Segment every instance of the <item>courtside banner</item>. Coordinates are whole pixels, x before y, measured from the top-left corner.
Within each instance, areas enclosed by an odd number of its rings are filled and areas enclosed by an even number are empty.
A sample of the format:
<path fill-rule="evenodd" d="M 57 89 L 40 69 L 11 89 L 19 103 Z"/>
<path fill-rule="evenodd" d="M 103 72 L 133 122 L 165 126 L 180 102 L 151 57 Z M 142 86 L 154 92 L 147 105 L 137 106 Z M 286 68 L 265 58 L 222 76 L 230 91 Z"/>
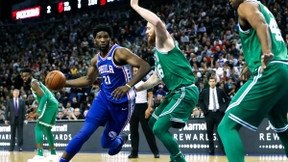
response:
<path fill-rule="evenodd" d="M 250 130 L 245 128 L 240 128 L 240 134 L 246 154 L 284 154 L 284 148 L 278 136 L 271 127 L 267 119 L 265 119 L 255 133 Z M 177 141 L 182 152 L 187 153 L 208 153 L 209 151 L 208 137 L 206 131 L 207 127 L 206 126 L 205 119 L 191 119 L 183 129 L 177 129 L 171 128 L 170 131 Z M 57 121 L 56 126 L 54 126 L 52 130 L 55 140 L 55 146 L 57 150 L 64 150 L 70 141 L 80 130 L 84 124 L 84 120 L 71 121 L 67 121 Z M 98 129 L 83 146 L 80 152 L 107 152 L 107 150 L 102 148 L 100 142 L 104 127 L 99 127 Z M 23 151 L 32 151 L 36 149 L 35 135 L 34 130 L 36 122 L 29 122 L 26 126 L 24 123 L 24 132 Z M 0 123 L 0 149 L 9 150 L 11 136 L 10 133 L 11 132 L 10 127 Z M 144 133 L 142 131 L 140 123 L 139 126 L 139 152 L 151 152 L 147 143 Z M 123 147 L 122 151 L 131 151 L 131 137 L 129 123 L 125 128 L 123 132 L 129 135 L 128 141 Z M 156 140 L 160 153 L 168 153 L 168 152 L 160 141 L 156 138 Z M 221 153 L 219 146 L 218 139 L 214 131 L 215 153 Z M 49 149 L 46 137 L 44 137 L 44 149 Z"/>

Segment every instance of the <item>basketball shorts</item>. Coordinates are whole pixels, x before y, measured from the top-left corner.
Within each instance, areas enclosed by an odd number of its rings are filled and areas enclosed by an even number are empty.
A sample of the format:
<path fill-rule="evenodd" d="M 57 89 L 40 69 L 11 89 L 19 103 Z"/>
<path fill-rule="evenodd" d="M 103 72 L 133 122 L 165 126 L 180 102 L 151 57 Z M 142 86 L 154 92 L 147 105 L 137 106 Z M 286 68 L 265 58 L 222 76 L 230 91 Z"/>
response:
<path fill-rule="evenodd" d="M 44 106 L 42 113 L 40 115 L 38 120 L 39 124 L 43 125 L 47 127 L 53 127 L 56 123 L 56 119 L 58 111 L 58 106 L 59 104 L 57 100 L 56 99 L 52 99 L 48 101 L 47 102 Z"/>
<path fill-rule="evenodd" d="M 282 132 L 288 129 L 287 121 L 288 103 L 288 62 L 280 61 L 271 61 L 267 66 L 262 75 L 260 72 L 262 67 L 259 67 L 255 73 L 250 78 L 238 91 L 234 97 L 231 101 L 226 111 L 226 116 L 228 115 L 229 118 L 243 126 L 248 128 L 254 131 L 256 131 L 263 119 L 267 117 L 270 121 L 272 128 L 277 132 Z"/>
<path fill-rule="evenodd" d="M 128 102 L 120 103 L 114 103 L 107 100 L 102 91 L 100 91 L 97 96 L 94 100 L 86 116 L 86 120 L 88 120 L 91 122 L 96 122 L 94 123 L 101 126 L 105 126 L 105 129 L 102 136 L 105 140 L 114 140 L 122 131 L 129 122 L 129 121 L 134 110 L 135 104 L 135 100 L 128 100 Z"/>
<path fill-rule="evenodd" d="M 169 115 L 172 122 L 176 123 L 177 124 L 172 126 L 176 128 L 180 128 L 184 127 L 198 101 L 199 96 L 199 92 L 197 87 L 193 84 L 193 85 L 185 87 L 179 88 L 169 93 L 163 101 L 157 108 L 151 116 L 157 120 L 157 119 L 163 117 L 161 116 Z"/>

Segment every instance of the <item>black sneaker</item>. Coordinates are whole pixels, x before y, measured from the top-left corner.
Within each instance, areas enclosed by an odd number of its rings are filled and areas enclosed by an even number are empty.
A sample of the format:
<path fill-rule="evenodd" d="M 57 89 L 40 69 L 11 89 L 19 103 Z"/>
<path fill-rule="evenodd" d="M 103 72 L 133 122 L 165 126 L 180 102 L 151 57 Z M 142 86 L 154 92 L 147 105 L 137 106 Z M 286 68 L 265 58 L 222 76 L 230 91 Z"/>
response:
<path fill-rule="evenodd" d="M 155 153 L 157 154 L 154 154 L 154 158 L 160 158 L 160 157 L 159 153 Z"/>
<path fill-rule="evenodd" d="M 132 153 L 127 157 L 130 158 L 138 158 L 138 154 L 132 154 Z"/>
<path fill-rule="evenodd" d="M 128 135 L 127 135 L 123 133 L 124 134 L 120 134 L 117 138 L 120 138 L 122 140 L 122 144 L 118 146 L 118 148 L 113 149 L 109 149 L 108 154 L 112 156 L 112 155 L 116 155 L 117 154 L 121 151 L 122 147 L 126 142 L 128 139 Z M 111 148 L 115 148 L 113 146 L 113 144 Z"/>

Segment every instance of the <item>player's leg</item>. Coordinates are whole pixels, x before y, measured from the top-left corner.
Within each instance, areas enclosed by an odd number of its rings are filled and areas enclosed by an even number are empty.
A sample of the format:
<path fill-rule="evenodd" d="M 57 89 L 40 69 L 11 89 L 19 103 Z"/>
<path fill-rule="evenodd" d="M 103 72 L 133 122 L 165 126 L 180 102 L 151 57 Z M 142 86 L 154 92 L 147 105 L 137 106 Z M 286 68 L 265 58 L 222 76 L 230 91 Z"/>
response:
<path fill-rule="evenodd" d="M 218 126 L 218 132 L 222 142 L 224 146 L 225 152 L 229 161 L 244 161 L 244 148 L 240 137 L 238 132 L 241 127 L 241 125 L 234 121 L 229 118 L 229 114 L 226 114 L 223 118 L 221 122 Z"/>
<path fill-rule="evenodd" d="M 172 118 L 168 115 L 166 115 L 164 116 L 159 118 L 154 125 L 153 130 L 153 132 L 164 145 L 165 147 L 169 152 L 172 157 L 180 159 L 179 160 L 179 162 L 185 161 L 185 159 L 182 154 L 179 147 L 177 142 L 169 131 L 173 124 L 170 119 Z"/>
<path fill-rule="evenodd" d="M 155 123 L 159 117 L 159 116 L 165 108 L 169 103 L 171 99 L 167 98 L 167 95 L 166 97 L 158 107 L 155 107 L 156 110 L 153 112 L 148 122 L 148 125 L 151 129 L 152 130 L 154 126 Z"/>
<path fill-rule="evenodd" d="M 83 145 L 97 129 L 99 126 L 104 125 L 108 118 L 107 110 L 106 105 L 108 103 L 101 102 L 105 100 L 99 94 L 96 99 L 94 99 L 93 103 L 90 108 L 86 116 L 86 118 L 84 124 L 82 128 L 77 134 L 77 135 L 72 138 L 65 150 L 60 160 L 60 162 L 66 162 L 71 160 L 79 151 Z"/>
<path fill-rule="evenodd" d="M 58 110 L 58 101 L 55 99 L 49 101 L 49 104 L 47 104 L 44 112 L 41 113 L 44 113 L 40 116 L 39 120 L 39 124 L 43 127 L 42 131 L 44 131 L 47 138 L 48 143 L 50 148 L 51 155 L 56 155 L 56 151 L 54 145 L 54 138 L 51 130 L 52 128 L 56 123 L 56 117 Z"/>
<path fill-rule="evenodd" d="M 110 155 L 115 155 L 121 151 L 122 147 L 125 143 L 129 137 L 125 134 L 123 134 L 119 135 L 128 123 L 130 119 L 134 109 L 135 104 L 135 100 L 120 104 L 118 104 L 108 103 L 109 114 L 109 118 L 104 131 L 101 138 L 101 146 L 104 148 L 109 148 L 108 153 Z"/>
<path fill-rule="evenodd" d="M 131 141 L 132 150 L 130 156 L 129 154 L 128 158 L 137 158 L 138 156 L 139 139 L 139 131 L 138 133 L 139 125 L 139 118 L 140 112 L 139 108 L 141 108 L 141 106 L 140 104 L 136 104 L 135 109 L 131 117 L 130 124 Z"/>
<path fill-rule="evenodd" d="M 40 124 L 38 123 L 40 122 L 37 122 L 35 128 L 35 134 L 37 149 L 37 155 L 42 156 L 43 156 L 43 134 L 44 126 Z"/>
<path fill-rule="evenodd" d="M 270 123 L 275 132 L 277 133 L 280 138 L 281 141 L 284 146 L 286 155 L 288 158 L 288 120 L 287 122 L 288 104 L 287 100 L 288 98 L 288 90 L 287 92 L 288 86 L 287 84 L 288 80 L 288 66 L 283 64 L 279 64 L 279 67 L 278 73 L 282 73 L 283 74 L 279 74 L 283 78 L 278 78 L 279 81 L 283 83 L 280 87 L 280 89 L 276 92 L 278 93 L 277 97 L 279 97 L 279 101 L 277 103 L 269 113 L 269 115 L 268 117 L 270 121 Z M 281 69 L 280 67 L 281 65 L 282 67 Z"/>
<path fill-rule="evenodd" d="M 165 99 L 169 100 L 170 101 L 168 105 L 167 105 L 159 116 L 153 127 L 153 132 L 161 141 L 170 153 L 170 154 L 172 158 L 170 159 L 178 162 L 186 161 L 182 153 L 181 152 L 177 142 L 168 130 L 172 127 L 177 128 L 183 128 L 193 110 L 197 103 L 199 94 L 197 87 L 193 86 L 194 87 L 182 88 L 181 88 L 174 92 L 169 94 Z"/>
<path fill-rule="evenodd" d="M 225 115 L 218 127 L 218 132 L 224 146 L 225 152 L 229 161 L 230 162 L 235 162 L 244 161 L 244 150 L 243 145 L 238 132 L 241 126 L 243 126 L 253 131 L 257 131 L 257 128 L 276 102 L 275 98 L 277 94 L 274 90 L 278 85 L 274 83 L 270 78 L 274 78 L 273 76 L 273 72 L 265 71 L 262 75 L 260 72 L 261 69 L 259 67 L 258 73 L 252 76 L 238 91 L 232 100 L 226 111 Z"/>
<path fill-rule="evenodd" d="M 140 111 L 139 117 L 140 119 L 141 126 L 147 141 L 150 148 L 155 157 L 159 158 L 159 151 L 157 147 L 155 137 L 151 129 L 149 128 L 147 119 L 145 119 L 145 112 L 147 108 L 147 104 L 143 104 L 142 107 L 139 107 Z"/>

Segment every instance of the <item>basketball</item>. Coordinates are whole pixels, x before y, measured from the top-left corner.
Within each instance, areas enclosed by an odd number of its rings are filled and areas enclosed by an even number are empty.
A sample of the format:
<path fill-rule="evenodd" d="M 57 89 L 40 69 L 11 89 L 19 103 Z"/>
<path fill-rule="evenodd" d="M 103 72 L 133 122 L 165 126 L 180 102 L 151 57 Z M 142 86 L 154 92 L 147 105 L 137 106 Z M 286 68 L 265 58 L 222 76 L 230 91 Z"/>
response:
<path fill-rule="evenodd" d="M 49 72 L 46 77 L 45 79 L 45 83 L 46 87 L 50 90 L 54 90 L 55 91 L 59 90 L 63 88 L 66 82 L 66 78 L 64 74 L 61 72 L 57 70 L 56 70 Z"/>

